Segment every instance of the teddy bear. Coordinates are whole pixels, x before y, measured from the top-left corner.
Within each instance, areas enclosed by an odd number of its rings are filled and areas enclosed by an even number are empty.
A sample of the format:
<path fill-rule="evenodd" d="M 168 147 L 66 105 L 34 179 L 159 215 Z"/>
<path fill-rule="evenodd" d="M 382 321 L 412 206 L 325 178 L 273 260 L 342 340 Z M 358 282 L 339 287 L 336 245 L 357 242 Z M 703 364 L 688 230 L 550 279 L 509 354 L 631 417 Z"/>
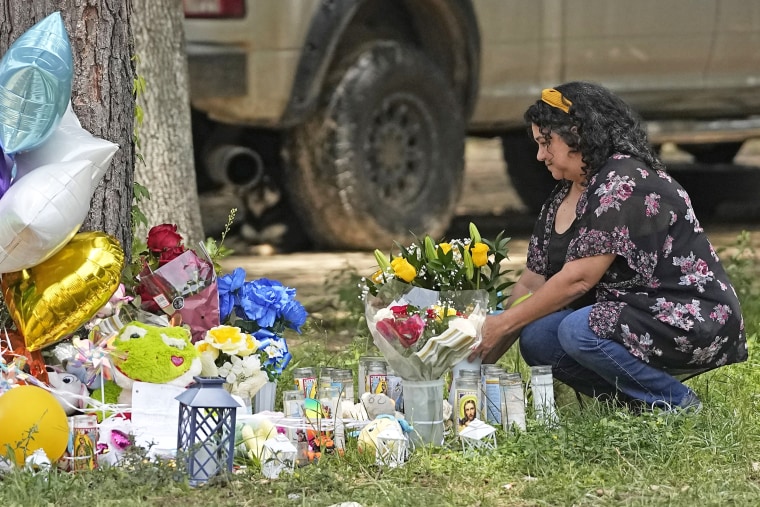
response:
<path fill-rule="evenodd" d="M 183 327 L 177 326 L 163 327 L 146 324 L 138 321 L 132 321 L 125 325 L 119 332 L 114 343 L 114 349 L 111 353 L 113 367 L 113 377 L 120 390 L 116 402 L 131 405 L 132 385 L 137 381 L 171 385 L 185 387 L 193 382 L 193 377 L 201 374 L 201 361 L 198 351 L 192 344 L 190 331 Z"/>
<path fill-rule="evenodd" d="M 396 418 L 388 414 L 381 414 L 361 429 L 357 442 L 357 447 L 360 453 L 375 453 L 377 448 L 377 436 L 385 430 L 390 430 L 399 435 L 403 435 L 412 429 L 405 420 Z"/>

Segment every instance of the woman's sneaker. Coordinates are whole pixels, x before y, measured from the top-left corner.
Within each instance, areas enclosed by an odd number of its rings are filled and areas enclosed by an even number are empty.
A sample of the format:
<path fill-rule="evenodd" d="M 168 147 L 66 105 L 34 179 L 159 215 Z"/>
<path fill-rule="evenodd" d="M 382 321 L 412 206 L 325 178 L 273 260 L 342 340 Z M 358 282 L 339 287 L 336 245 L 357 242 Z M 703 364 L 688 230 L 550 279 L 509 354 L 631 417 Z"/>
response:
<path fill-rule="evenodd" d="M 683 412 L 692 413 L 698 413 L 703 408 L 703 404 L 697 395 L 692 391 L 690 389 L 688 393 L 684 398 L 676 407 L 676 410 Z"/>
<path fill-rule="evenodd" d="M 689 390 L 686 396 L 682 399 L 680 403 L 676 405 L 672 405 L 668 403 L 658 404 L 654 404 L 652 408 L 655 411 L 660 414 L 696 414 L 703 408 L 703 404 L 695 392 Z"/>

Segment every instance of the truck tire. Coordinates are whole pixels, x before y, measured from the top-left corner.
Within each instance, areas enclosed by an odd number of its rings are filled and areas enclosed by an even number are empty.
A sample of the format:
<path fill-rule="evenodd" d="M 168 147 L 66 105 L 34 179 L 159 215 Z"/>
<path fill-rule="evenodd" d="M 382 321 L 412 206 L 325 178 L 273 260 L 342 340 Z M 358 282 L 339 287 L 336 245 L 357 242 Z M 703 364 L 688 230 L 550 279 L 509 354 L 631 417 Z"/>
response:
<path fill-rule="evenodd" d="M 360 49 L 330 73 L 317 111 L 309 120 L 286 133 L 283 154 L 287 179 L 287 190 L 309 236 L 318 247 L 333 249 L 390 249 L 395 241 L 407 241 L 412 235 L 429 234 L 436 238 L 444 234 L 454 213 L 463 180 L 465 131 L 463 119 L 451 85 L 440 69 L 418 50 L 396 41 L 374 41 Z"/>
<path fill-rule="evenodd" d="M 525 131 L 507 132 L 502 135 L 502 148 L 508 176 L 513 187 L 530 214 L 538 215 L 544 202 L 548 197 L 551 191 L 557 183 L 552 177 L 544 164 L 536 159 L 537 146 L 534 141 L 529 138 Z"/>

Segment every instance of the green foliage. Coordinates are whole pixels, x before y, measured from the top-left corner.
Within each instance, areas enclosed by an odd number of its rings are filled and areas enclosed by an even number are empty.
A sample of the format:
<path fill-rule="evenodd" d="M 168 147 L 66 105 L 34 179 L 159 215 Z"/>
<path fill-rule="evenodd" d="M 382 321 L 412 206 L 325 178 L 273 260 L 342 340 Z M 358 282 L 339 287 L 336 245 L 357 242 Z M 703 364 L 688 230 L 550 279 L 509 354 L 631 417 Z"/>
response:
<path fill-rule="evenodd" d="M 502 271 L 502 261 L 508 260 L 508 247 L 507 243 L 512 239 L 508 237 L 504 237 L 504 231 L 501 231 L 493 240 L 483 239 L 483 241 L 489 248 L 489 252 L 493 252 L 493 256 L 489 256 L 487 267 L 483 270 L 487 273 L 483 278 L 485 282 L 485 287 L 481 287 L 489 292 L 490 304 L 490 308 L 500 309 L 502 304 L 509 296 L 507 289 L 514 284 L 514 280 L 507 277 L 512 271 Z"/>
<path fill-rule="evenodd" d="M 150 194 L 147 188 L 137 182 L 133 182 L 133 197 L 134 201 L 131 210 L 131 216 L 133 236 L 135 230 L 141 225 L 148 227 L 149 225 L 147 218 L 140 208 L 140 203 L 144 200 L 150 200 Z M 134 257 L 134 238 L 133 240 L 133 259 Z"/>
<path fill-rule="evenodd" d="M 141 139 L 139 135 L 139 129 L 142 125 L 144 118 L 144 111 L 140 103 L 140 97 L 146 92 L 146 81 L 142 75 L 136 74 L 133 80 L 133 97 L 135 101 L 134 115 L 135 121 L 133 129 L 133 138 L 136 149 L 136 157 L 144 164 L 144 158 L 140 152 L 141 146 Z M 138 55 L 134 55 L 131 60 L 134 62 L 135 66 L 139 65 L 140 59 Z"/>
<path fill-rule="evenodd" d="M 369 278 L 364 279 L 368 292 L 376 296 L 381 285 L 397 278 L 414 286 L 438 291 L 485 290 L 489 293 L 489 308 L 493 309 L 500 308 L 501 303 L 510 295 L 504 291 L 514 283 L 506 277 L 510 271 L 501 271 L 501 262 L 508 258 L 508 243 L 511 239 L 505 236 L 503 231 L 492 241 L 482 238 L 475 224 L 469 223 L 470 237 L 465 239 L 453 239 L 436 243 L 430 236 L 419 238 L 414 236 L 414 242 L 407 246 L 394 242 L 399 254 L 390 253 L 390 259 L 381 251 L 375 249 L 375 257 L 378 263 L 379 270 Z"/>
<path fill-rule="evenodd" d="M 257 469 L 250 467 L 196 489 L 188 486 L 179 463 L 150 460 L 138 451 L 130 453 L 126 466 L 75 474 L 13 471 L 0 475 L 0 501 L 5 505 L 53 505 L 65 507 L 86 505 L 257 506 L 330 505 L 353 501 L 365 506 L 433 505 L 450 506 L 658 505 L 690 507 L 694 505 L 760 505 L 760 434 L 757 430 L 757 414 L 760 410 L 757 323 L 760 319 L 760 308 L 751 301 L 757 294 L 754 254 L 738 246 L 722 258 L 741 299 L 749 333 L 749 361 L 717 369 L 687 381 L 706 405 L 699 414 L 684 416 L 649 413 L 635 415 L 621 408 L 587 399 L 581 408 L 572 392 L 555 383 L 560 424 L 546 428 L 533 419 L 529 404 L 527 432 L 497 432 L 498 446 L 496 451 L 463 452 L 458 442 L 450 435 L 442 448 L 416 449 L 403 467 L 392 469 L 375 466 L 373 455 L 358 453 L 355 439 L 349 438 L 345 455 L 323 455 L 319 462 L 296 470 L 293 475 L 284 474 L 277 480 L 265 480 Z M 312 313 L 302 335 L 286 337 L 295 356 L 293 365 L 355 368 L 358 355 L 371 354 L 371 341 L 360 331 L 364 319 L 359 274 L 344 269 L 326 291 L 339 295 L 329 313 Z M 499 361 L 511 369 L 526 372 L 515 346 Z M 279 390 L 291 388 L 293 380 L 289 367 L 279 381 Z M 738 245 L 749 238 L 741 236 Z"/>
<path fill-rule="evenodd" d="M 133 139 L 135 146 L 135 156 L 141 163 L 145 164 L 144 158 L 140 152 L 141 146 L 141 140 L 139 134 L 139 130 L 142 125 L 144 117 L 144 111 L 138 99 L 145 93 L 146 87 L 146 83 L 144 77 L 137 74 L 133 81 L 133 97 L 135 101 L 134 115 L 135 119 L 133 130 Z M 133 202 L 131 208 L 131 229 L 133 237 L 140 225 L 147 227 L 149 226 L 147 218 L 140 208 L 140 203 L 145 200 L 150 200 L 150 195 L 148 189 L 144 186 L 135 181 L 133 184 Z M 131 58 L 136 66 L 139 62 L 139 57 L 136 55 Z M 135 259 L 134 237 L 133 239 L 132 258 Z"/>
<path fill-rule="evenodd" d="M 229 213 L 227 222 L 218 244 L 215 239 L 210 237 L 205 240 L 204 247 L 210 258 L 218 275 L 224 274 L 219 261 L 223 258 L 233 254 L 233 250 L 224 246 L 224 242 L 234 221 L 237 212 L 237 208 L 232 208 Z"/>
<path fill-rule="evenodd" d="M 748 335 L 758 333 L 760 329 L 760 322 L 757 318 L 748 318 L 748 315 L 760 316 L 760 298 L 758 298 L 760 291 L 757 281 L 759 275 L 756 251 L 752 243 L 751 233 L 745 230 L 738 235 L 733 246 L 718 248 L 717 252 L 741 302 Z"/>

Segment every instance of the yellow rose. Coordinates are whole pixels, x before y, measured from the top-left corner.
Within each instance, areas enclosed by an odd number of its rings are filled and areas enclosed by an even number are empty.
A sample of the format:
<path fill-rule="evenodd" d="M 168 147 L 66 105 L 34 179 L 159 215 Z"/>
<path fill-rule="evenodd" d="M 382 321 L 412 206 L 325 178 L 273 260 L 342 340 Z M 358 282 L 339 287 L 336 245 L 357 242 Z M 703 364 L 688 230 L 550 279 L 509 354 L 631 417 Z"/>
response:
<path fill-rule="evenodd" d="M 250 335 L 243 333 L 241 329 L 233 326 L 222 325 L 213 328 L 206 332 L 206 340 L 210 345 L 230 355 L 236 355 L 243 351 L 247 350 L 246 338 Z"/>
<path fill-rule="evenodd" d="M 434 309 L 437 322 L 438 321 L 442 321 L 444 317 L 455 317 L 457 314 L 456 309 L 449 307 L 445 308 L 435 304 L 432 308 Z"/>
<path fill-rule="evenodd" d="M 210 356 L 212 360 L 216 360 L 219 355 L 219 350 L 210 343 L 204 340 L 203 340 L 196 343 L 195 346 L 197 350 L 200 354 L 206 354 Z"/>
<path fill-rule="evenodd" d="M 415 278 L 417 273 L 415 269 L 405 258 L 401 257 L 396 257 L 391 261 L 391 265 L 394 271 L 395 276 L 403 280 L 408 283 L 411 283 Z"/>
<path fill-rule="evenodd" d="M 481 242 L 474 244 L 471 248 L 471 255 L 474 266 L 479 268 L 487 264 L 488 260 L 489 247 L 485 244 Z"/>
<path fill-rule="evenodd" d="M 441 243 L 439 243 L 439 247 L 445 255 L 446 254 L 452 249 L 452 248 L 450 244 L 445 242 Z"/>
<path fill-rule="evenodd" d="M 250 334 L 245 333 L 243 336 L 243 347 L 238 351 L 237 355 L 242 357 L 247 356 L 258 350 L 261 343 L 254 337 Z"/>
<path fill-rule="evenodd" d="M 384 274 L 382 270 L 377 270 L 370 278 L 372 282 L 376 284 L 380 284 L 384 283 Z"/>

